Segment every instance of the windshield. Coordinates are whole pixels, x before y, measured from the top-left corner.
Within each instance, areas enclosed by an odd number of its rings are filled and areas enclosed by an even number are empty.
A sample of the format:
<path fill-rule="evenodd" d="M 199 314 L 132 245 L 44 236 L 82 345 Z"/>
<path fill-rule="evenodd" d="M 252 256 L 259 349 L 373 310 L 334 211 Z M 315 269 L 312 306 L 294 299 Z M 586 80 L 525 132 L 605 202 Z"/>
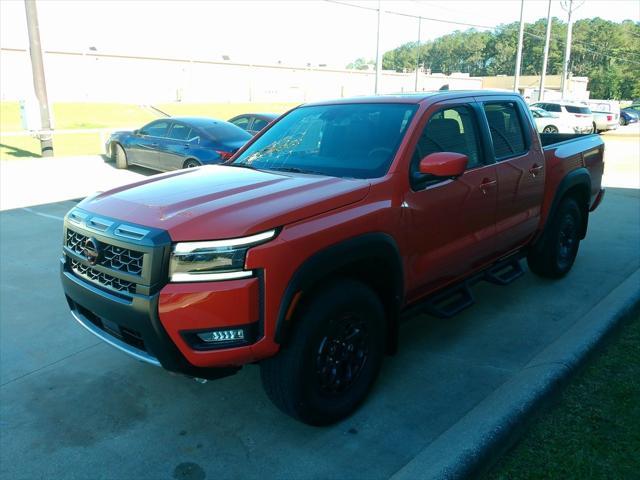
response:
<path fill-rule="evenodd" d="M 591 110 L 587 107 L 576 106 L 570 105 L 565 105 L 566 110 L 570 113 L 575 114 L 592 114 Z"/>
<path fill-rule="evenodd" d="M 375 178 L 385 175 L 407 128 L 417 108 L 414 104 L 372 104 L 350 104 L 301 107 L 292 111 L 272 127 L 236 159 L 231 164 L 259 169 L 288 171 L 340 177 L 363 178 Z"/>
<path fill-rule="evenodd" d="M 532 107 L 531 110 L 534 114 L 534 116 L 543 117 L 553 117 L 553 115 L 545 110 L 536 107 Z"/>

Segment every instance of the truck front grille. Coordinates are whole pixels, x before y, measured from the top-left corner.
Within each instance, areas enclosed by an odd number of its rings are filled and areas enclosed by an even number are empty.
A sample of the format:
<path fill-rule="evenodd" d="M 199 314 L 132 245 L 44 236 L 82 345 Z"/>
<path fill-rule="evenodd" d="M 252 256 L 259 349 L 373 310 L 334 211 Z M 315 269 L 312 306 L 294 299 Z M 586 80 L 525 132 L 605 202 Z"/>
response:
<path fill-rule="evenodd" d="M 85 265 L 74 259 L 70 259 L 70 265 L 72 270 L 75 274 L 88 280 L 113 290 L 131 294 L 136 292 L 136 284 L 99 271 L 89 266 Z"/>
<path fill-rule="evenodd" d="M 97 241 L 102 253 L 96 265 L 100 265 L 110 269 L 138 276 L 142 276 L 144 254 L 141 252 Z M 79 255 L 85 257 L 84 252 L 85 242 L 90 238 L 73 230 L 67 228 L 67 233 L 65 243 L 70 250 Z"/>

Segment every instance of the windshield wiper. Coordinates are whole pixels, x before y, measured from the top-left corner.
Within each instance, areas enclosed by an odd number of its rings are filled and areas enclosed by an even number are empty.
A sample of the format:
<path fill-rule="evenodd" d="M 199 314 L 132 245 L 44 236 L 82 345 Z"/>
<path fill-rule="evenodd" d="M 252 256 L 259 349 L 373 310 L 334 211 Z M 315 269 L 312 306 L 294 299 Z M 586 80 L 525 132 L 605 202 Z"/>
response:
<path fill-rule="evenodd" d="M 269 168 L 269 170 L 276 171 L 280 171 L 294 173 L 310 174 L 328 176 L 326 173 L 312 170 L 298 168 L 296 167 L 279 167 L 275 168 Z"/>
<path fill-rule="evenodd" d="M 252 166 L 253 165 L 242 163 L 232 163 L 227 166 L 239 167 L 240 168 L 245 168 L 253 170 L 257 170 L 256 167 Z"/>

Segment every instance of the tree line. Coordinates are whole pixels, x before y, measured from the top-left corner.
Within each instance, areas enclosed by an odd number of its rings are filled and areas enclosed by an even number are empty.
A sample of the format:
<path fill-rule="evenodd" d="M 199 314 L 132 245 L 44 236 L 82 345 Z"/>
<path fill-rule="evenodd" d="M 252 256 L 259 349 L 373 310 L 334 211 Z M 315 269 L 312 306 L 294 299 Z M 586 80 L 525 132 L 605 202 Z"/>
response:
<path fill-rule="evenodd" d="M 579 20 L 574 23 L 570 70 L 572 75 L 589 77 L 589 88 L 592 98 L 609 99 L 635 99 L 640 97 L 640 23 L 628 20 L 618 23 L 596 18 Z M 415 71 L 416 63 L 433 73 L 465 72 L 473 76 L 514 75 L 518 37 L 519 21 L 509 24 L 501 25 L 494 31 L 480 31 L 473 29 L 455 32 L 424 43 L 411 42 L 384 53 L 382 68 L 400 72 Z M 533 23 L 526 24 L 523 48 L 521 75 L 540 75 L 541 71 L 546 27 L 546 19 L 541 19 Z M 554 17 L 552 21 L 551 37 L 547 75 L 561 74 L 564 53 L 567 24 Z M 371 62 L 359 58 L 347 68 L 366 68 Z"/>

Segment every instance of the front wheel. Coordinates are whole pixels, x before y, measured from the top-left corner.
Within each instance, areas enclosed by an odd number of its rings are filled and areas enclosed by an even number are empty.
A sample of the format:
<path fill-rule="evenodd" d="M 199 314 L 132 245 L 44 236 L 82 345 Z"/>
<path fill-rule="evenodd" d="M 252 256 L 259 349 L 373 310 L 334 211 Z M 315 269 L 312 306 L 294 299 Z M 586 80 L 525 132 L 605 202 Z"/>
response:
<path fill-rule="evenodd" d="M 261 362 L 261 378 L 267 394 L 274 404 L 285 413 L 305 423 L 312 425 L 327 425 L 343 419 L 352 413 L 366 397 L 379 372 L 384 354 L 384 342 L 385 322 L 384 311 L 379 299 L 366 285 L 354 280 L 345 279 L 333 282 L 312 296 L 292 320 L 295 324 L 289 341 L 276 356 Z"/>
<path fill-rule="evenodd" d="M 128 167 L 128 163 L 126 153 L 123 147 L 119 144 L 115 144 L 111 146 L 112 158 L 115 163 L 117 169 L 125 169 Z"/>
<path fill-rule="evenodd" d="M 548 231 L 545 231 L 541 244 L 532 246 L 527 258 L 529 268 L 538 275 L 550 278 L 561 278 L 569 272 L 573 265 L 578 251 L 580 240 L 580 232 L 582 224 L 582 213 L 575 199 L 566 197 L 562 202 L 553 218 L 549 220 Z"/>
<path fill-rule="evenodd" d="M 558 128 L 552 125 L 545 126 L 542 133 L 557 133 L 559 132 Z"/>
<path fill-rule="evenodd" d="M 201 165 L 197 160 L 193 159 L 190 159 L 186 161 L 184 165 L 184 168 L 193 168 L 201 166 Z"/>
<path fill-rule="evenodd" d="M 619 124 L 622 126 L 626 126 L 628 123 L 628 122 L 624 117 L 620 116 L 619 120 Z"/>

